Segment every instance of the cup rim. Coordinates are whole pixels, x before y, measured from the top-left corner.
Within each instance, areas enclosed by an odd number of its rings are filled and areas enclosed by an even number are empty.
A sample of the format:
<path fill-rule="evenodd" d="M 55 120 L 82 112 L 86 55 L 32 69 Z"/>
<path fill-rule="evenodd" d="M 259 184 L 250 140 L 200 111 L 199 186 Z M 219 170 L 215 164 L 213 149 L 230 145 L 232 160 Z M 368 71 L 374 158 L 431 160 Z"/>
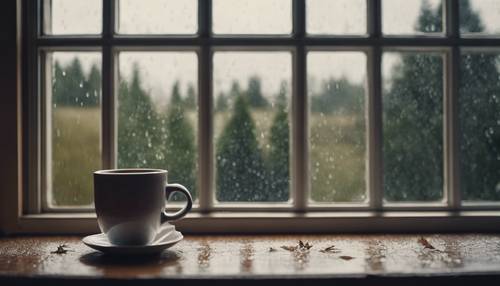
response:
<path fill-rule="evenodd" d="M 94 171 L 95 176 L 96 175 L 142 175 L 155 174 L 159 174 L 168 173 L 168 171 L 163 169 L 145 168 L 120 168 L 118 169 L 107 169 Z"/>

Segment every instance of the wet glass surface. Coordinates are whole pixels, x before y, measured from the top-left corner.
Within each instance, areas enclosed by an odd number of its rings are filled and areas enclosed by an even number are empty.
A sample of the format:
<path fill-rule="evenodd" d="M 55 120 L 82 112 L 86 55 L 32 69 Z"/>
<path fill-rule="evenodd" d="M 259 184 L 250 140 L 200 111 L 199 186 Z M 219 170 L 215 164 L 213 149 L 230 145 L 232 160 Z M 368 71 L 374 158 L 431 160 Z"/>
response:
<path fill-rule="evenodd" d="M 309 167 L 311 186 L 311 197 L 314 202 L 360 202 L 366 200 L 366 124 L 365 120 L 366 68 L 366 55 L 361 52 L 308 52 L 308 99 L 310 108 L 309 113 Z"/>
<path fill-rule="evenodd" d="M 53 52 L 47 54 L 47 65 L 50 65 L 51 81 L 47 83 L 47 130 L 48 144 L 47 148 L 48 180 L 47 184 L 48 188 L 47 199 L 49 205 L 58 206 L 85 206 L 93 203 L 92 172 L 101 168 L 101 54 L 96 52 Z"/>

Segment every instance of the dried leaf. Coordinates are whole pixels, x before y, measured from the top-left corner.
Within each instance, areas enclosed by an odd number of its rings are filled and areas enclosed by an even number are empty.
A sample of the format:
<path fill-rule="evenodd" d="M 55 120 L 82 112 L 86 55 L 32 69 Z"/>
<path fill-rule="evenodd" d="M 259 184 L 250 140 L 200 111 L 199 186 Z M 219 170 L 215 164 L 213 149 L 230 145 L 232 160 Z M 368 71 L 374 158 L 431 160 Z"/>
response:
<path fill-rule="evenodd" d="M 68 247 L 68 246 L 64 244 L 60 245 L 59 245 L 56 250 L 51 252 L 51 253 L 56 254 L 64 254 L 68 252 L 69 251 L 71 250 L 66 249 L 64 249 Z"/>
<path fill-rule="evenodd" d="M 350 256 L 342 256 L 338 257 L 340 258 L 347 261 L 354 259 L 354 257 Z"/>
<path fill-rule="evenodd" d="M 421 237 L 418 239 L 418 243 L 419 243 L 427 249 L 433 249 L 431 250 L 437 249 L 431 244 L 430 244 L 428 240 L 423 237 Z"/>
<path fill-rule="evenodd" d="M 333 245 L 332 245 L 330 246 L 329 246 L 321 250 L 320 251 L 320 252 L 325 253 L 337 253 L 342 252 L 338 249 Z"/>
<path fill-rule="evenodd" d="M 308 249 L 312 248 L 312 244 L 308 244 L 310 243 L 308 242 L 305 243 L 300 240 L 299 241 L 299 245 L 298 245 L 300 249 L 310 250 Z"/>

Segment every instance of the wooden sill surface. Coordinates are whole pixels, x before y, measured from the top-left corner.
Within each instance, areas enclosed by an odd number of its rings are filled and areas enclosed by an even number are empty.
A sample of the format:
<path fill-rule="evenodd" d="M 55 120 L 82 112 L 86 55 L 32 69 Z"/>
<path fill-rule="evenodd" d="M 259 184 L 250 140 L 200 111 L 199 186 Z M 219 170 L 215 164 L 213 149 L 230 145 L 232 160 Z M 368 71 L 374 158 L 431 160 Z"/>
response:
<path fill-rule="evenodd" d="M 421 285 L 425 283 L 440 285 L 445 281 L 462 282 L 480 281 L 485 284 L 497 284 L 500 278 L 500 234 L 437 234 L 424 236 L 435 249 L 429 249 L 419 242 L 420 235 L 266 235 L 244 236 L 187 236 L 178 244 L 154 258 L 117 258 L 104 255 L 85 246 L 81 241 L 81 237 L 71 236 L 37 236 L 9 237 L 0 239 L 0 285 L 29 284 L 35 281 L 41 283 L 83 285 L 102 282 L 122 285 L 139 280 L 144 284 L 163 284 L 169 280 L 200 284 L 206 280 L 212 280 L 222 284 L 233 285 L 233 278 L 240 279 L 238 285 L 257 281 L 274 283 L 295 284 L 307 283 L 314 279 L 316 284 L 329 284 L 333 281 L 356 285 L 371 285 L 381 283 L 385 285 Z M 309 250 L 285 250 L 281 246 L 296 246 L 299 240 L 313 245 Z M 51 253 L 61 244 L 66 244 L 69 251 L 64 254 Z M 321 251 L 333 245 L 333 251 Z"/>

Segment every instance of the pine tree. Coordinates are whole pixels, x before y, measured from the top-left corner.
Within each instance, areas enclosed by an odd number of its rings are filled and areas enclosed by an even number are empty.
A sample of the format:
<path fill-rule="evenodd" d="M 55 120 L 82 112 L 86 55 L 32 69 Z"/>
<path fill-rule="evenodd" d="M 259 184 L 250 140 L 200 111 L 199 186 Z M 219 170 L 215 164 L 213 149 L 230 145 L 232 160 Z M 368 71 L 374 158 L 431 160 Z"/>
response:
<path fill-rule="evenodd" d="M 222 92 L 220 92 L 216 99 L 215 106 L 215 111 L 220 112 L 226 111 L 228 107 L 228 100 L 226 95 Z"/>
<path fill-rule="evenodd" d="M 101 95 L 101 74 L 99 69 L 97 65 L 93 64 L 91 67 L 88 77 L 84 85 L 85 91 L 85 97 L 83 100 L 85 106 L 96 106 L 99 104 Z"/>
<path fill-rule="evenodd" d="M 261 88 L 261 82 L 260 78 L 256 76 L 252 76 L 249 80 L 247 92 L 247 97 L 249 104 L 251 107 L 260 108 L 267 107 L 268 103 L 264 96 L 263 96 Z"/>
<path fill-rule="evenodd" d="M 191 83 L 189 83 L 188 86 L 186 98 L 185 97 L 184 104 L 186 109 L 195 109 L 196 107 L 196 93 L 194 85 Z"/>
<path fill-rule="evenodd" d="M 217 142 L 216 149 L 216 166 L 217 172 L 216 176 L 217 194 L 218 201 L 268 201 L 267 193 L 265 189 L 265 181 L 266 177 L 263 160 L 255 134 L 255 125 L 251 117 L 249 110 L 249 105 L 241 93 L 235 99 L 232 115 Z"/>
<path fill-rule="evenodd" d="M 163 142 L 165 158 L 165 167 L 169 172 L 168 176 L 169 182 L 176 182 L 185 185 L 193 196 L 196 197 L 196 157 L 194 132 L 192 127 L 186 116 L 184 106 L 179 89 L 179 82 L 176 82 L 173 87 L 166 120 L 166 140 Z"/>
<path fill-rule="evenodd" d="M 287 97 L 288 91 L 286 82 L 281 82 L 280 91 L 276 99 L 276 112 L 270 130 L 270 151 L 267 159 L 268 171 L 268 184 L 265 189 L 268 189 L 269 194 L 268 201 L 287 201 L 289 198 L 289 184 L 290 186 L 289 165 L 289 137 L 290 135 L 288 114 Z"/>
<path fill-rule="evenodd" d="M 384 112 L 384 185 L 385 197 L 392 201 L 433 201 L 442 198 L 443 192 L 443 143 L 442 130 L 443 70 L 442 59 L 440 55 L 416 53 L 402 54 L 402 63 L 394 69 L 392 86 L 383 98 Z M 424 2 L 419 20 L 419 30 L 424 30 L 433 25 L 440 26 L 441 16 L 435 16 L 428 3 Z"/>
<path fill-rule="evenodd" d="M 118 100 L 119 111 L 118 114 L 118 167 L 123 168 L 142 167 L 163 168 L 161 157 L 156 143 L 160 140 L 156 137 L 159 129 L 157 114 L 153 108 L 153 104 L 149 95 L 143 88 L 138 66 L 134 65 L 130 85 L 125 81 L 120 82 Z"/>
<path fill-rule="evenodd" d="M 461 64 L 459 102 L 460 137 L 461 187 L 463 199 L 468 200 L 500 200 L 500 94 L 500 75 L 498 65 L 499 59 L 498 54 L 474 52 L 466 52 L 461 55 Z M 485 30 L 477 13 L 473 11 L 468 0 L 460 0 L 461 32 L 481 32 Z"/>
<path fill-rule="evenodd" d="M 406 54 L 393 74 L 398 75 L 384 98 L 384 168 L 385 196 L 390 200 L 422 200 L 427 201 L 441 199 L 443 192 L 443 157 L 442 92 L 443 88 L 442 73 L 442 57 L 419 54 Z M 500 200 L 500 104 L 497 95 L 500 86 L 497 55 L 485 53 L 462 53 L 461 60 L 459 104 L 460 136 L 461 185 L 464 199 L 481 200 Z M 481 32 L 484 28 L 477 13 L 472 10 L 469 0 L 460 0 L 461 32 Z M 431 11 L 428 3 L 424 2 L 416 30 L 428 31 L 430 26 L 442 26 L 441 7 L 435 12 Z"/>

